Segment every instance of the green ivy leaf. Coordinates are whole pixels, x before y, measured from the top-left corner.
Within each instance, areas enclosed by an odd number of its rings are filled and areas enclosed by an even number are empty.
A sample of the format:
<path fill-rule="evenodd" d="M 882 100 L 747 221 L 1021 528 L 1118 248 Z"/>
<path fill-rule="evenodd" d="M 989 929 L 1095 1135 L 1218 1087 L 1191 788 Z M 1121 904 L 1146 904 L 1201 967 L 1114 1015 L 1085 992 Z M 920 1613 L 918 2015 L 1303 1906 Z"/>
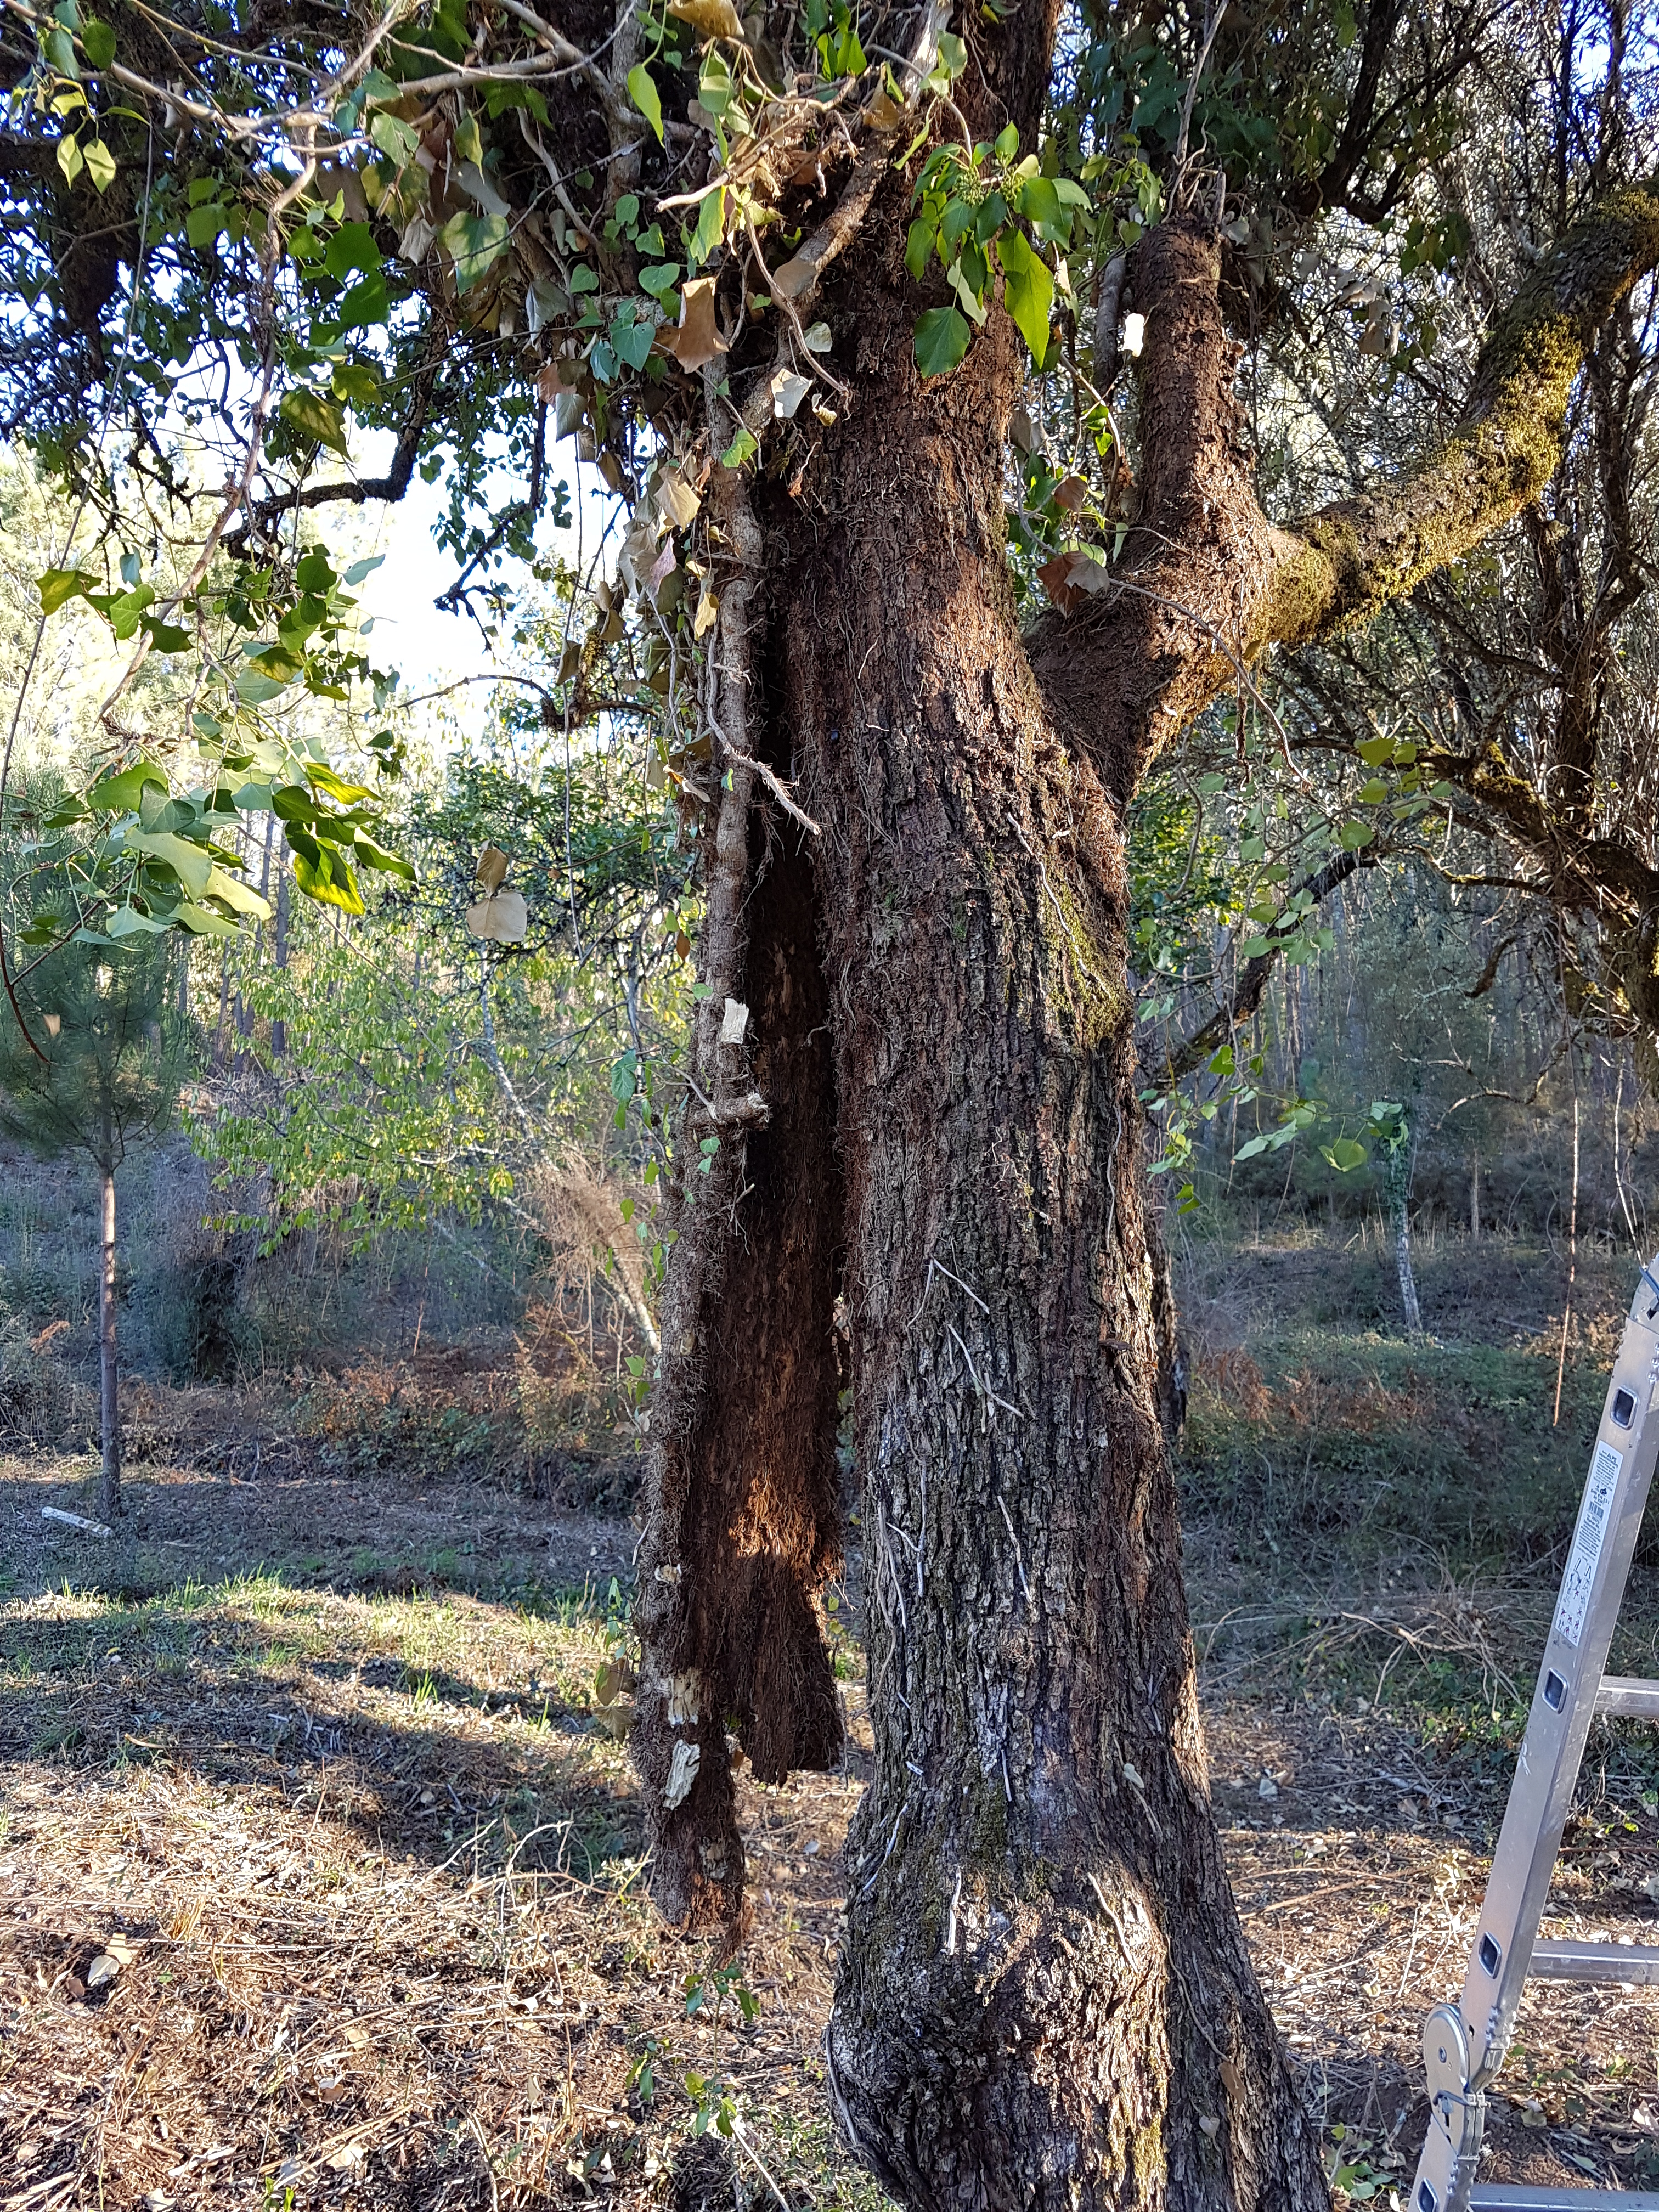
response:
<path fill-rule="evenodd" d="M 117 164 L 113 155 L 101 140 L 94 138 L 82 149 L 86 173 L 100 195 L 106 191 L 117 174 Z"/>
<path fill-rule="evenodd" d="M 458 291 L 465 292 L 485 276 L 507 248 L 510 232 L 509 220 L 504 216 L 461 213 L 449 219 L 439 236 L 454 262 Z"/>
<path fill-rule="evenodd" d="M 84 595 L 96 580 L 89 573 L 78 570 L 49 569 L 37 581 L 42 613 L 49 615 L 58 611 L 72 598 Z"/>
<path fill-rule="evenodd" d="M 373 404 L 380 397 L 380 380 L 374 369 L 364 362 L 343 362 L 333 365 L 331 380 L 337 398 L 360 408 Z"/>
<path fill-rule="evenodd" d="M 194 843 L 171 832 L 147 832 L 135 829 L 125 831 L 123 847 L 136 849 L 172 870 L 192 899 L 200 896 L 206 890 L 215 866 L 210 854 Z"/>
<path fill-rule="evenodd" d="M 342 410 L 321 394 L 306 386 L 286 392 L 280 403 L 278 414 L 301 434 L 345 456 L 347 452 Z"/>
<path fill-rule="evenodd" d="M 1330 1146 L 1323 1149 L 1323 1156 L 1332 1167 L 1342 1173 L 1350 1172 L 1364 1164 L 1367 1156 L 1364 1146 L 1352 1139 L 1339 1139 Z"/>
<path fill-rule="evenodd" d="M 940 33 L 938 43 L 938 58 L 929 80 L 930 84 L 935 77 L 944 80 L 941 88 L 946 88 L 965 69 L 968 57 L 965 44 L 960 37 L 948 32 Z"/>
<path fill-rule="evenodd" d="M 382 257 L 368 223 L 351 222 L 342 224 L 331 238 L 324 257 L 325 266 L 330 275 L 342 281 L 353 273 L 368 273 L 382 268 Z"/>
<path fill-rule="evenodd" d="M 730 470 L 738 469 L 758 451 L 758 441 L 746 427 L 740 427 L 728 447 L 720 457 L 722 465 Z"/>
<path fill-rule="evenodd" d="M 661 143 L 664 138 L 660 98 L 647 66 L 641 63 L 635 65 L 628 73 L 627 85 L 629 96 L 636 108 L 644 116 Z"/>
<path fill-rule="evenodd" d="M 687 258 L 689 269 L 696 270 L 720 244 L 724 232 L 726 188 L 722 185 L 707 195 L 700 205 L 697 222 L 688 243 Z"/>
<path fill-rule="evenodd" d="M 80 174 L 84 165 L 83 157 L 79 145 L 74 136 L 67 134 L 58 140 L 56 156 L 58 165 L 67 183 L 72 186 Z"/>
<path fill-rule="evenodd" d="M 625 319 L 620 313 L 612 321 L 609 333 L 611 343 L 620 358 L 636 372 L 642 369 L 650 353 L 654 335 L 654 325 L 648 320 L 635 321 Z"/>
<path fill-rule="evenodd" d="M 377 149 L 400 168 L 413 159 L 419 146 L 419 136 L 410 125 L 383 111 L 377 111 L 371 118 L 368 133 Z"/>
<path fill-rule="evenodd" d="M 334 905 L 347 913 L 361 916 L 366 909 L 349 862 L 338 848 L 301 835 L 298 842 L 291 830 L 287 840 L 295 850 L 295 878 L 301 890 L 319 902 Z M 301 842 L 309 851 L 299 849 Z"/>
<path fill-rule="evenodd" d="M 137 810 L 145 787 L 153 786 L 165 793 L 168 786 L 164 772 L 155 762 L 143 758 L 123 770 L 100 779 L 87 793 L 87 803 L 94 811 L 128 812 Z"/>
<path fill-rule="evenodd" d="M 96 69 L 107 69 L 114 58 L 116 48 L 115 34 L 111 26 L 99 18 L 88 18 L 82 28 L 82 45 L 88 58 Z"/>
<path fill-rule="evenodd" d="M 223 204 L 215 200 L 191 208 L 186 216 L 185 228 L 187 241 L 191 247 L 201 249 L 211 245 L 226 228 L 228 220 L 228 211 Z"/>
<path fill-rule="evenodd" d="M 941 307 L 925 310 L 917 319 L 913 348 L 917 366 L 925 377 L 937 376 L 956 368 L 964 357 L 971 338 L 970 324 L 955 307 Z"/>
<path fill-rule="evenodd" d="M 1054 289 L 1048 270 L 1020 233 L 1009 231 L 998 240 L 996 250 L 1004 270 L 1004 304 L 1026 341 L 1036 368 L 1042 368 L 1049 343 L 1049 316 Z"/>

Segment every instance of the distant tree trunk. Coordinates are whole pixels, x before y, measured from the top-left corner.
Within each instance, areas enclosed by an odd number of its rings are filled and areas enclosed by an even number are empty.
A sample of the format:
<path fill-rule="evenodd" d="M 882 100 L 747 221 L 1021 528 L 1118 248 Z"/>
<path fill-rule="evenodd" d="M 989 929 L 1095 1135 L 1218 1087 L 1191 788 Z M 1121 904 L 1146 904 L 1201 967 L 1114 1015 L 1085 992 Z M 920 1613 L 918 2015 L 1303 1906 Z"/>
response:
<path fill-rule="evenodd" d="M 99 1314 L 101 1456 L 99 1516 L 108 1523 L 122 1510 L 116 1304 L 116 1200 L 112 1132 L 107 1110 L 103 1117 L 101 1149 L 99 1163 L 101 1188 L 101 1224 Z"/>
<path fill-rule="evenodd" d="M 1386 1182 L 1398 1277 L 1407 1333 L 1411 1340 L 1418 1340 L 1425 1334 L 1413 1261 L 1409 1203 L 1415 1139 L 1408 1121 L 1405 1121 L 1399 1139 L 1389 1148 Z"/>
<path fill-rule="evenodd" d="M 1472 1241 L 1479 1243 L 1481 1233 L 1480 1206 L 1480 1158 L 1478 1149 L 1474 1156 L 1471 1186 L 1470 1209 L 1470 1233 Z"/>
<path fill-rule="evenodd" d="M 275 967 L 279 974 L 284 974 L 288 964 L 290 915 L 289 875 L 286 866 L 279 864 L 275 908 L 274 940 Z M 284 1058 L 287 1049 L 286 1023 L 277 1017 L 271 1024 L 271 1051 L 273 1059 Z"/>

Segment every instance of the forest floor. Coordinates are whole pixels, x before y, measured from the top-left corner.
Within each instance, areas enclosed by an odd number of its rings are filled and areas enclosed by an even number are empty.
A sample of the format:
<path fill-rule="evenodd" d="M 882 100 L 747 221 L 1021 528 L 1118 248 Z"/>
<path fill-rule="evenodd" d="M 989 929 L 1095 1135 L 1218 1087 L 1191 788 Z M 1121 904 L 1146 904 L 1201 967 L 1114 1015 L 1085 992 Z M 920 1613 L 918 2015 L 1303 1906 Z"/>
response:
<path fill-rule="evenodd" d="M 607 1669 L 623 1643 L 634 1528 L 479 1480 L 411 1486 L 273 1449 L 213 1470 L 160 1460 L 134 1468 L 119 1537 L 106 1544 L 41 1519 L 42 1505 L 87 1510 L 94 1468 L 67 1454 L 0 1460 L 0 2212 L 332 2206 L 375 2212 L 561 2203 L 876 2212 L 880 2192 L 842 2156 L 828 2122 L 819 2053 L 843 1898 L 841 1845 L 870 1763 L 860 1649 L 838 1628 L 851 1742 L 844 1772 L 739 1791 L 755 1919 L 734 1974 L 659 1926 L 642 1893 L 639 1811 Z M 1250 1352 L 1212 1340 L 1200 1360 L 1187 1549 L 1217 1813 L 1249 1941 L 1343 2190 L 1382 2206 L 1409 2179 L 1426 2121 L 1418 2045 L 1424 2011 L 1459 1987 L 1559 1562 L 1454 1570 L 1424 1543 L 1349 1557 L 1215 1504 L 1262 1458 L 1314 1467 L 1333 1425 L 1352 1441 L 1354 1345 L 1333 1340 L 1321 1373 L 1254 1339 Z M 1548 1987 L 1529 1992 L 1489 2124 L 1489 2179 L 1659 2187 L 1659 2009 L 1639 1990 Z M 1638 1729 L 1598 1723 L 1548 1911 L 1547 1932 L 1652 1937 L 1659 1891 L 1659 1761 Z M 1382 1346 L 1370 1363 L 1369 1449 L 1395 1464 L 1445 1391 L 1489 1389 L 1492 1369 L 1419 1348 L 1408 1389 Z M 1654 1673 L 1652 1575 L 1644 1570 L 1616 1667 Z M 743 2116 L 740 2138 L 696 2133 L 725 2106 Z"/>

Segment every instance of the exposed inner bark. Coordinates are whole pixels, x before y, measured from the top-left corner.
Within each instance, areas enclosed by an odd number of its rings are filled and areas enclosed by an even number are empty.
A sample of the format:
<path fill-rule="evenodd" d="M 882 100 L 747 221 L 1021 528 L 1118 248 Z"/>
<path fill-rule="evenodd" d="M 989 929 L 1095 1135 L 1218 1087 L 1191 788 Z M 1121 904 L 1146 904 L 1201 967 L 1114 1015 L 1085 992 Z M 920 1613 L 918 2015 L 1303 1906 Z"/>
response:
<path fill-rule="evenodd" d="M 689 1635 L 759 1779 L 781 1782 L 794 1769 L 833 1767 L 841 1758 L 843 1725 L 817 1606 L 818 1590 L 842 1565 L 842 1520 L 836 1439 L 839 1379 L 833 1312 L 839 1277 L 840 1214 L 828 1000 L 817 957 L 813 868 L 798 829 L 786 821 L 770 835 L 771 854 L 757 850 L 748 975 L 755 1082 L 775 1107 L 769 1124 L 749 1137 L 738 1240 L 709 1334 L 705 1380 L 708 1410 L 696 1435 L 687 1510 L 688 1557 L 720 1568 L 694 1578 L 687 1595 Z M 756 846 L 769 840 L 769 823 L 757 809 Z"/>
<path fill-rule="evenodd" d="M 817 876 L 798 827 L 739 793 L 731 809 L 744 841 L 718 856 L 723 876 L 706 933 L 702 969 L 712 991 L 700 1023 L 680 1182 L 667 1209 L 677 1242 L 664 1310 L 662 1372 L 653 1397 L 639 1613 L 644 1655 L 634 1752 L 652 1814 L 654 1894 L 669 1918 L 693 1929 L 724 1925 L 733 1938 L 742 1921 L 744 1859 L 734 1817 L 726 1731 L 733 1728 L 763 1780 L 839 1762 L 843 1724 L 818 1609 L 819 1591 L 841 1565 L 842 1528 L 836 1437 L 840 1367 L 835 1336 L 842 1223 L 828 997 L 817 955 Z M 740 657 L 729 669 L 725 732 L 740 746 L 748 720 L 750 671 Z M 742 1043 L 720 1042 L 727 998 L 749 1007 Z M 705 1154 L 697 1130 L 720 1139 Z"/>

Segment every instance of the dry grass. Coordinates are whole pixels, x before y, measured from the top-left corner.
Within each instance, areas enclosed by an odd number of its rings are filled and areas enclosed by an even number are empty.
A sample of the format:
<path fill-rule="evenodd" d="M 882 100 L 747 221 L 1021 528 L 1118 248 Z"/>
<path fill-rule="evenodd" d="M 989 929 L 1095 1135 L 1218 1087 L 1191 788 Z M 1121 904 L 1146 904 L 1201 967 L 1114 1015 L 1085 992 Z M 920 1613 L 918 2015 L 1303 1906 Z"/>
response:
<path fill-rule="evenodd" d="M 615 1630 L 591 1601 L 530 1612 L 453 1595 L 388 1599 L 301 1589 L 254 1574 L 127 1603 L 83 1590 L 15 1600 L 6 1608 L 1 1750 L 9 1779 L 0 1863 L 0 2203 L 16 2212 L 77 2204 L 310 2203 L 507 2208 L 601 2192 L 613 2203 L 669 2202 L 670 2169 L 693 2115 L 683 2072 L 720 2073 L 739 2094 L 753 2155 L 787 2188 L 804 2165 L 819 2203 L 857 2204 L 869 2194 L 830 2148 L 816 2087 L 814 2051 L 829 1989 L 838 1845 L 856 1782 L 809 1777 L 784 1792 L 748 1793 L 764 1945 L 745 1970 L 763 2008 L 752 2028 L 724 2007 L 717 2064 L 710 2008 L 686 2017 L 684 1979 L 710 1961 L 664 1934 L 641 1896 L 636 1809 L 624 1753 L 592 1711 L 591 1687 Z M 630 2078 L 648 2039 L 658 2050 L 651 2100 Z M 94 1960 L 125 1960 L 100 1987 Z"/>
<path fill-rule="evenodd" d="M 134 1485 L 130 1528 L 112 1550 L 42 1532 L 40 1503 L 76 1504 L 85 1466 L 0 1463 L 0 1533 L 15 1587 L 0 1615 L 0 2212 L 325 2206 L 514 2212 L 548 2203 L 873 2212 L 883 2200 L 833 2142 L 817 2059 L 842 1899 L 841 1844 L 869 1761 L 855 1652 L 847 1654 L 854 1746 L 846 1774 L 740 1793 L 756 1920 L 738 1969 L 762 2001 L 757 2021 L 687 2009 L 686 1981 L 714 1961 L 662 1931 L 644 1899 L 633 1779 L 592 1693 L 617 1632 L 609 1586 L 626 1579 L 633 1530 L 481 1485 L 416 1489 L 319 1474 L 276 1453 L 252 1481 L 161 1469 Z M 1382 1566 L 1367 1589 L 1245 1577 L 1218 1540 L 1193 1532 L 1215 1796 L 1236 1887 L 1264 1980 L 1342 2170 L 1360 2189 L 1406 2178 L 1425 2124 L 1417 2040 L 1424 2010 L 1456 1987 L 1513 1756 L 1508 1680 L 1528 1681 L 1549 1594 Z M 1659 2037 L 1650 2001 L 1627 1992 L 1544 1990 L 1530 1996 L 1492 2131 L 1491 2178 L 1646 2181 L 1659 2171 Z M 1551 1932 L 1640 1931 L 1659 1861 L 1659 1805 L 1644 1742 L 1604 1730 L 1551 1904 Z M 728 2081 L 748 2130 L 744 2148 L 696 2138 L 688 2071 Z"/>

